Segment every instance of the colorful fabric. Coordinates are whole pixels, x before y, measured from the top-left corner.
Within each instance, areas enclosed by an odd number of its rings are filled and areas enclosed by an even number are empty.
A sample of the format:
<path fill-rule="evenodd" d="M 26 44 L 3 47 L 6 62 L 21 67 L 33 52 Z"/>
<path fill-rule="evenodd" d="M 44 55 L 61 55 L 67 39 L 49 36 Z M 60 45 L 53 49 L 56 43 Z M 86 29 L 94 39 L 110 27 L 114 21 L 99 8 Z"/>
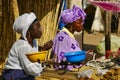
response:
<path fill-rule="evenodd" d="M 30 13 L 25 13 L 17 18 L 14 23 L 13 26 L 13 30 L 18 33 L 21 34 L 22 37 L 26 40 L 27 40 L 26 37 L 26 33 L 32 22 L 36 19 L 36 15 L 32 12 Z"/>
<path fill-rule="evenodd" d="M 66 57 L 65 59 L 64 54 L 68 52 L 81 51 L 79 44 L 74 38 L 69 35 L 70 33 L 71 32 L 67 31 L 68 30 L 64 28 L 65 30 L 61 30 L 56 36 L 53 41 L 54 43 L 53 48 L 52 48 L 54 53 L 55 53 L 57 57 L 55 61 L 58 63 L 60 63 L 62 61 L 66 61 Z M 66 67 L 63 65 L 60 66 L 55 66 L 57 69 Z M 67 66 L 67 69 L 72 69 L 73 67 L 74 66 L 71 65 Z M 77 67 L 75 68 L 79 67 L 79 65 L 74 67 Z"/>
<path fill-rule="evenodd" d="M 106 1 L 100 1 L 88 0 L 89 2 L 95 5 L 99 6 L 105 10 L 110 10 L 114 12 L 120 12 L 120 3 L 118 2 L 112 2 L 108 1 L 110 2 Z"/>
<path fill-rule="evenodd" d="M 83 22 L 84 22 L 86 15 L 87 14 L 83 11 L 85 10 L 83 10 L 78 7 L 74 5 L 73 8 L 74 9 L 69 9 L 62 11 L 61 16 L 62 22 L 66 24 L 71 23 L 81 18 L 82 18 Z"/>
<path fill-rule="evenodd" d="M 22 70 L 17 70 L 19 69 L 14 70 L 10 69 L 11 70 L 4 70 L 2 74 L 3 79 L 1 80 L 34 80 L 36 78 L 34 76 L 30 75 L 26 75 L 24 71 Z"/>

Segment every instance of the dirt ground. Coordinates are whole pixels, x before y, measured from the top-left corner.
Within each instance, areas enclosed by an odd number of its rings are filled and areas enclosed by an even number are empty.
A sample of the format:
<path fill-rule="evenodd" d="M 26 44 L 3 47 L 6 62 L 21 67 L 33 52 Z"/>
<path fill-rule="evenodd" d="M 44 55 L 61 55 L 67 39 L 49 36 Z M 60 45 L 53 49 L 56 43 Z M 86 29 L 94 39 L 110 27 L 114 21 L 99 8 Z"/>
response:
<path fill-rule="evenodd" d="M 102 39 L 104 37 L 104 33 L 97 32 L 93 33 L 91 33 L 89 34 L 88 32 L 84 31 L 84 36 L 83 45 L 83 49 L 86 50 L 95 50 L 97 45 Z"/>

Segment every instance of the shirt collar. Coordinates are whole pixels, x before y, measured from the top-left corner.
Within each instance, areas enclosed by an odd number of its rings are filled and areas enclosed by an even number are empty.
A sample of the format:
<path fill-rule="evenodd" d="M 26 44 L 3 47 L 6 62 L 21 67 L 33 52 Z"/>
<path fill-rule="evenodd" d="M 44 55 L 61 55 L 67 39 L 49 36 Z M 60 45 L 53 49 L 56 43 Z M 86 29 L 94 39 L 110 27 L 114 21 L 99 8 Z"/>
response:
<path fill-rule="evenodd" d="M 75 39 L 74 35 L 66 28 L 62 27 L 64 28 L 60 31 L 65 31 L 71 38 Z"/>

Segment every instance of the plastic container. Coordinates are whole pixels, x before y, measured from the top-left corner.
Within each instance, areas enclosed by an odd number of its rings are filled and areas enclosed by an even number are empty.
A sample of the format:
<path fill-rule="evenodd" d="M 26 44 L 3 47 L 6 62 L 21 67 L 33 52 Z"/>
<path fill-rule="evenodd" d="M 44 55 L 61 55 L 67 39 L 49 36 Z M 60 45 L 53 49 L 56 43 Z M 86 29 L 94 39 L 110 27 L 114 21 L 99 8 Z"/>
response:
<path fill-rule="evenodd" d="M 85 60 L 86 56 L 86 51 L 77 51 L 75 52 L 69 52 L 64 54 L 64 56 L 65 56 L 67 61 L 70 62 L 79 62 Z"/>
<path fill-rule="evenodd" d="M 38 60 L 43 61 L 45 61 L 47 57 L 48 51 L 42 51 L 40 52 L 35 52 L 27 54 L 26 55 L 31 62 L 37 62 Z"/>

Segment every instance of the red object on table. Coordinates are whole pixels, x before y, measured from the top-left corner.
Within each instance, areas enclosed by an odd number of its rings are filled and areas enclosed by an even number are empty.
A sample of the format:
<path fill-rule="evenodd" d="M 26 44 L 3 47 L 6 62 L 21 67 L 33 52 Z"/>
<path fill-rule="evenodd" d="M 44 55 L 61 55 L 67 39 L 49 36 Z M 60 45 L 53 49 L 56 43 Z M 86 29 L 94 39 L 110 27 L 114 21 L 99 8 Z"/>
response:
<path fill-rule="evenodd" d="M 117 53 L 117 57 L 120 57 L 120 48 L 119 46 Z"/>
<path fill-rule="evenodd" d="M 120 51 L 120 47 L 119 46 L 118 51 Z"/>
<path fill-rule="evenodd" d="M 105 55 L 106 59 L 110 59 L 113 58 L 113 55 L 111 50 L 107 50 Z"/>
<path fill-rule="evenodd" d="M 115 51 L 107 50 L 105 54 L 106 59 L 112 59 L 118 57 L 120 57 L 120 49 L 119 47 L 117 51 Z"/>

